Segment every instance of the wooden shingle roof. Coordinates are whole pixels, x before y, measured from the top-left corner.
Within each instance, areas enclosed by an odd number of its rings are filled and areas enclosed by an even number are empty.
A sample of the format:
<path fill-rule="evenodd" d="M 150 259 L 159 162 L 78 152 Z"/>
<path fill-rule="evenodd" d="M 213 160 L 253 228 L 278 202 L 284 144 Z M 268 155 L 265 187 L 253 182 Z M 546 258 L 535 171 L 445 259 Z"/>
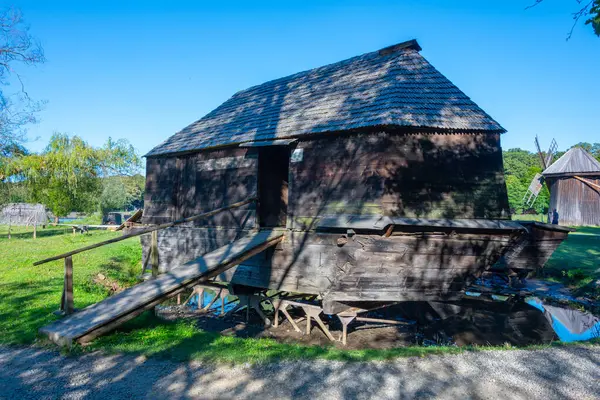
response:
<path fill-rule="evenodd" d="M 183 129 L 149 152 L 148 156 L 191 151 L 255 141 L 294 138 L 304 135 L 387 126 L 409 127 L 461 132 L 480 131 L 505 132 L 502 127 L 429 63 L 419 52 L 421 48 L 414 39 L 400 44 L 335 63 L 264 83 L 239 92 L 207 115 Z"/>
<path fill-rule="evenodd" d="M 589 175 L 591 174 L 600 175 L 600 162 L 585 150 L 579 147 L 572 148 L 545 170 L 541 173 L 545 176 L 558 176 L 575 175 L 579 174 L 584 175 Z"/>

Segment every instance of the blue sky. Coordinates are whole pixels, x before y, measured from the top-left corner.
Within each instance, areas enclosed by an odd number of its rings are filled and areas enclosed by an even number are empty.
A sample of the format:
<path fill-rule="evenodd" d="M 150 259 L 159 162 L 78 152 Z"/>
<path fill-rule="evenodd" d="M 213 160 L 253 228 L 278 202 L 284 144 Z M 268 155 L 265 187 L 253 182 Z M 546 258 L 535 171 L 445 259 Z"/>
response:
<path fill-rule="evenodd" d="M 193 1 L 50 1 L 15 0 L 14 4 L 21 8 L 33 34 L 41 40 L 49 62 L 41 66 L 22 70 L 29 94 L 35 98 L 49 101 L 39 123 L 29 129 L 31 150 L 41 150 L 54 131 L 80 135 L 93 145 L 101 145 L 108 137 L 129 139 L 143 154 L 175 132 L 209 112 L 237 91 L 265 81 L 351 57 L 416 37 L 423 48 L 422 54 L 437 68 L 509 131 L 503 137 L 503 148 L 522 147 L 533 151 L 533 136 L 539 135 L 543 148 L 555 137 L 561 150 L 581 141 L 600 142 L 599 111 L 600 38 L 594 36 L 589 26 L 577 26 L 570 41 L 564 40 L 572 25 L 571 14 L 577 7 L 576 0 L 546 0 L 534 9 L 524 10 L 534 0 L 494 1 L 400 1 Z"/>

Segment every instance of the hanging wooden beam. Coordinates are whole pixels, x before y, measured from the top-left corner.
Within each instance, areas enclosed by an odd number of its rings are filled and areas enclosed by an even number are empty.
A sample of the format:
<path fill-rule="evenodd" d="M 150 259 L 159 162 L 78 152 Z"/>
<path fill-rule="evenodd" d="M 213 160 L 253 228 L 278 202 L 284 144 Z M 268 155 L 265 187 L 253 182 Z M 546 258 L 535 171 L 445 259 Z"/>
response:
<path fill-rule="evenodd" d="M 575 176 L 573 177 L 584 183 L 588 185 L 598 191 L 600 191 L 600 185 L 597 184 L 589 180 L 578 176 Z"/>
<path fill-rule="evenodd" d="M 204 213 L 194 216 L 181 219 L 173 222 L 167 223 L 144 229 L 115 238 L 101 242 L 55 256 L 38 261 L 33 263 L 34 266 L 40 265 L 46 263 L 57 260 L 109 244 L 117 242 L 156 231 L 172 227 L 181 224 L 194 221 L 202 218 L 206 218 L 217 214 L 221 212 L 240 207 L 250 203 L 257 199 L 253 197 L 246 200 Z"/>

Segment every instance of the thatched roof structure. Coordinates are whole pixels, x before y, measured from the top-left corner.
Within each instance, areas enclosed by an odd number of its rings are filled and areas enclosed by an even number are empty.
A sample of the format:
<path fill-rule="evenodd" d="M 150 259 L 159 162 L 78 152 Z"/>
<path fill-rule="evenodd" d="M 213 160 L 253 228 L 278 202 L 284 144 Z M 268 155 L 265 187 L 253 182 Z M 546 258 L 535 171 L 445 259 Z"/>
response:
<path fill-rule="evenodd" d="M 3 207 L 0 212 L 0 224 L 7 225 L 9 224 L 14 225 L 46 225 L 48 222 L 48 218 L 45 207 L 41 204 L 13 203 Z"/>
<path fill-rule="evenodd" d="M 450 81 L 429 63 L 419 52 L 421 48 L 414 39 L 400 44 L 335 63 L 264 83 L 239 92 L 213 111 L 169 138 L 149 152 L 148 156 L 186 152 L 256 141 L 294 138 L 307 135 L 380 127 L 393 127 L 412 128 L 459 132 L 492 132 L 501 133 L 505 130 Z"/>
<path fill-rule="evenodd" d="M 542 173 L 546 177 L 572 176 L 575 175 L 600 175 L 600 162 L 585 150 L 579 147 L 574 147 L 569 150 Z"/>

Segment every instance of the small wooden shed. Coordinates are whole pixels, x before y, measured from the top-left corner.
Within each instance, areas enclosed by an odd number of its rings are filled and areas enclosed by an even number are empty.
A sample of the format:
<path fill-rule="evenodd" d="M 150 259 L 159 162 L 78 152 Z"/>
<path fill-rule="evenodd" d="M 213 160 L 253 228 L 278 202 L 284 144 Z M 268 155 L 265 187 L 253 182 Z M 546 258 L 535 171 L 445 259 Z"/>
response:
<path fill-rule="evenodd" d="M 567 152 L 542 173 L 550 190 L 550 212 L 556 208 L 559 215 L 559 224 L 573 226 L 600 226 L 600 162 L 582 148 L 574 147 Z"/>
<path fill-rule="evenodd" d="M 44 205 L 40 204 L 18 203 L 11 203 L 11 204 L 4 205 L 0 211 L 0 224 L 9 225 L 32 226 L 44 226 L 48 224 L 48 216 Z"/>

